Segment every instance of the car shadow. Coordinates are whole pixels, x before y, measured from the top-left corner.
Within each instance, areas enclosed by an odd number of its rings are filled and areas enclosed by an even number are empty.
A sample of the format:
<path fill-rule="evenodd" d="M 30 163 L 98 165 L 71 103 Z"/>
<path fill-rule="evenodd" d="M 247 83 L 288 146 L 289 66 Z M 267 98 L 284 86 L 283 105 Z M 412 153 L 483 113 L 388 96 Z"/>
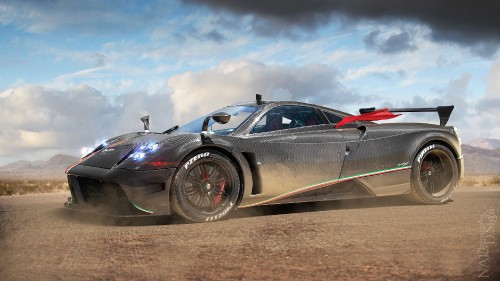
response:
<path fill-rule="evenodd" d="M 227 218 L 228 220 L 252 217 L 280 215 L 287 214 L 325 211 L 351 209 L 359 209 L 403 206 L 412 206 L 419 205 L 408 201 L 399 196 L 390 196 L 386 197 L 375 197 L 355 199 L 348 199 L 331 201 L 285 204 L 263 206 L 259 206 L 234 210 Z M 184 224 L 191 223 L 176 215 L 164 216 L 119 217 L 89 212 L 85 212 L 62 208 L 58 208 L 53 211 L 53 215 L 69 222 L 76 222 L 86 224 L 111 225 L 120 226 L 144 226 L 163 225 Z M 445 203 L 453 202 L 453 200 L 449 200 Z"/>
<path fill-rule="evenodd" d="M 360 209 L 386 207 L 403 206 L 419 205 L 404 199 L 400 196 L 389 196 L 385 197 L 375 197 L 352 199 L 348 199 L 327 201 L 315 202 L 295 203 L 275 205 L 262 206 L 240 209 L 233 211 L 227 218 L 238 218 L 260 216 L 279 215 L 286 214 L 310 212 L 315 212 L 348 209 Z"/>

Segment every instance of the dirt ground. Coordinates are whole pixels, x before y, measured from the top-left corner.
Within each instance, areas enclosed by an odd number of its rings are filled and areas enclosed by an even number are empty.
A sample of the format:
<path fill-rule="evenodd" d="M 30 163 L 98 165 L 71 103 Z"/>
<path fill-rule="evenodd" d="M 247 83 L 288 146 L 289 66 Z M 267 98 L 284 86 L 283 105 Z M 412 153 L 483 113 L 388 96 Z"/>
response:
<path fill-rule="evenodd" d="M 397 198 L 382 198 L 250 208 L 236 211 L 229 219 L 215 223 L 189 224 L 169 217 L 120 219 L 84 214 L 64 209 L 62 205 L 68 193 L 57 193 L 0 197 L 0 280 L 421 280 L 500 280 L 500 187 L 483 188 L 459 188 L 449 203 L 436 206 L 411 205 Z"/>

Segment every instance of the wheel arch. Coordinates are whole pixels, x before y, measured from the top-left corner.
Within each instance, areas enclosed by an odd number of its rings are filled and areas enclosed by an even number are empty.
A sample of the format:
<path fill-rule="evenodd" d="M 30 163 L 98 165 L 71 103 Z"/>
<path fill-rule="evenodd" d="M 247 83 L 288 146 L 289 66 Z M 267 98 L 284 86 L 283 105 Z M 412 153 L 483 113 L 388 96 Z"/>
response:
<path fill-rule="evenodd" d="M 419 148 L 415 154 L 412 156 L 414 156 L 413 159 L 417 156 L 420 151 L 427 146 L 433 144 L 439 144 L 444 146 L 447 148 L 451 151 L 455 158 L 458 158 L 458 154 L 454 147 L 450 144 L 444 140 L 440 139 L 431 139 L 429 140 L 428 140 L 419 146 Z"/>
<path fill-rule="evenodd" d="M 237 172 L 240 179 L 240 186 L 241 184 L 240 192 L 238 198 L 237 204 L 239 204 L 243 198 L 245 187 L 248 183 L 247 181 L 250 180 L 245 174 L 244 167 L 249 165 L 246 163 L 242 163 L 242 161 L 247 161 L 243 159 L 240 160 L 230 151 L 228 149 L 215 145 L 205 145 L 196 148 L 185 154 L 181 161 L 179 163 L 185 162 L 187 158 L 191 155 L 204 150 L 212 150 L 220 153 L 227 157 L 233 164 Z M 251 187 L 251 182 L 250 185 Z"/>
<path fill-rule="evenodd" d="M 411 161 L 413 162 L 420 152 L 426 147 L 432 144 L 438 144 L 448 148 L 453 155 L 455 160 L 457 163 L 458 171 L 458 175 L 460 175 L 462 171 L 463 167 L 460 165 L 459 160 L 458 160 L 460 156 L 459 153 L 455 147 L 443 138 L 429 138 L 422 142 L 418 147 L 418 148 L 412 156 Z"/>

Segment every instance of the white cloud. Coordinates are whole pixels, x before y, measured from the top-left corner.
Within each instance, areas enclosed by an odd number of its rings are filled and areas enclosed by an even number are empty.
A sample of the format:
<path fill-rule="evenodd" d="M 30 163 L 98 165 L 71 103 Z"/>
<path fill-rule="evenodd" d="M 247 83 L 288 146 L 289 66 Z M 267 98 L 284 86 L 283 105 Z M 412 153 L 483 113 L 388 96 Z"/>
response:
<path fill-rule="evenodd" d="M 151 115 L 151 128 L 155 131 L 162 131 L 173 125 L 171 105 L 168 92 L 164 91 L 151 94 L 140 92 L 125 94 L 111 98 L 86 85 L 79 85 L 63 91 L 39 86 L 26 86 L 8 89 L 0 94 L 0 120 L 2 120 L 2 130 L 0 134 L 0 162 L 5 162 L 11 159 L 32 159 L 36 157 L 48 158 L 56 152 L 79 155 L 82 147 L 91 146 L 97 141 L 132 131 L 142 131 L 142 124 L 139 119 L 142 115 L 147 113 Z"/>
<path fill-rule="evenodd" d="M 168 14 L 170 9 L 178 4 L 176 3 L 165 3 L 161 2 L 149 3 L 154 6 L 149 9 L 145 7 L 138 12 L 138 8 L 134 2 L 126 1 L 119 1 L 119 8 L 114 1 L 100 1 L 96 0 L 78 1 L 70 1 L 66 0 L 58 1 L 28 1 L 7 0 L 0 2 L 0 24 L 12 24 L 25 31 L 36 33 L 42 33 L 63 30 L 75 30 L 86 33 L 115 32 L 132 31 L 144 29 L 151 24 L 159 21 Z"/>
<path fill-rule="evenodd" d="M 500 99 L 493 96 L 496 92 L 493 90 L 497 86 L 494 78 L 500 68 L 500 64 L 494 63 L 489 74 L 489 83 L 486 94 L 480 99 L 475 98 L 479 93 L 472 93 L 470 86 L 472 75 L 468 73 L 462 74 L 459 78 L 449 81 L 445 87 L 434 89 L 435 95 L 426 97 L 414 96 L 411 100 L 396 104 L 384 103 L 379 107 L 434 107 L 442 105 L 454 105 L 455 107 L 448 123 L 449 126 L 455 126 L 460 130 L 459 135 L 465 142 L 469 142 L 475 139 L 483 137 L 497 138 L 500 139 L 500 130 L 497 125 L 498 113 L 500 106 Z M 436 113 L 406 113 L 390 122 L 421 122 L 439 124 L 439 119 Z"/>
<path fill-rule="evenodd" d="M 498 120 L 500 105 L 500 84 L 499 80 L 500 76 L 500 58 L 492 63 L 487 79 L 486 95 L 478 101 L 476 106 L 474 109 L 479 120 L 471 130 L 483 137 L 500 138 L 500 128 L 498 125 Z"/>
<path fill-rule="evenodd" d="M 142 125 L 138 118 L 145 114 L 150 114 L 152 130 L 162 131 L 176 124 L 182 124 L 225 105 L 254 99 L 256 93 L 261 93 L 267 100 L 297 100 L 329 106 L 342 110 L 365 106 L 377 102 L 369 96 L 354 92 L 343 84 L 338 70 L 322 64 L 312 64 L 293 67 L 249 61 L 225 61 L 214 67 L 197 72 L 187 72 L 171 77 L 166 84 L 151 85 L 151 90 L 131 92 L 110 97 L 91 87 L 82 84 L 61 90 L 40 86 L 24 86 L 11 88 L 0 93 L 0 119 L 2 123 L 0 134 L 0 163 L 18 159 L 46 159 L 56 153 L 79 154 L 82 147 L 87 147 L 113 136 L 133 131 L 142 131 Z M 500 138 L 500 131 L 496 125 L 497 112 L 500 105 L 498 77 L 500 60 L 492 64 L 487 81 L 484 97 L 478 100 L 471 88 L 472 74 L 464 73 L 441 88 L 434 89 L 433 96 L 416 96 L 410 101 L 393 104 L 379 104 L 379 106 L 424 107 L 452 104 L 456 106 L 449 123 L 461 129 L 461 136 L 466 142 L 479 137 Z M 398 118 L 393 121 L 409 121 L 438 122 L 437 115 L 421 113 Z M 125 87 L 132 81 L 122 80 Z"/>
<path fill-rule="evenodd" d="M 19 130 L 20 140 L 20 145 L 27 148 L 46 148 L 48 147 L 53 148 L 57 141 L 57 137 L 54 132 L 46 131 L 39 132 L 31 131 Z"/>
<path fill-rule="evenodd" d="M 177 120 L 185 119 L 186 116 L 199 115 L 229 104 L 255 99 L 255 94 L 260 93 L 266 100 L 296 100 L 316 103 L 324 105 L 335 104 L 341 108 L 345 105 L 354 103 L 360 96 L 350 91 L 338 81 L 339 77 L 338 71 L 334 68 L 319 64 L 312 64 L 299 67 L 290 67 L 278 65 L 268 65 L 252 61 L 230 61 L 222 63 L 215 67 L 199 72 L 188 72 L 172 77 L 168 82 L 169 87 L 173 89 L 172 100 Z"/>
<path fill-rule="evenodd" d="M 490 98 L 499 98 L 500 100 L 500 59 L 496 60 L 492 64 L 489 75 L 487 81 L 487 97 Z"/>
<path fill-rule="evenodd" d="M 355 69 L 349 70 L 345 76 L 345 80 L 347 81 L 351 80 L 355 80 L 367 75 L 386 75 L 400 72 L 402 69 L 400 65 L 368 65 Z"/>

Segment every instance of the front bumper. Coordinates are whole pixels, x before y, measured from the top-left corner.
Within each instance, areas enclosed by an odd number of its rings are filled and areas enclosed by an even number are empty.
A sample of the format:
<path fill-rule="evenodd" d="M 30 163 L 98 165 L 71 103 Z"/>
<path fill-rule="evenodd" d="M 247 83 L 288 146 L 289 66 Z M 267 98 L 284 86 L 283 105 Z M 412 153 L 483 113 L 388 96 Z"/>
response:
<path fill-rule="evenodd" d="M 72 198 L 65 203 L 65 207 L 73 209 L 91 211 L 113 215 L 123 215 L 127 216 L 142 215 L 168 215 L 172 212 L 170 210 L 169 195 L 170 185 L 175 168 L 141 171 L 137 171 L 122 169 L 108 169 L 81 165 L 77 165 L 69 170 L 67 174 L 69 186 Z"/>

